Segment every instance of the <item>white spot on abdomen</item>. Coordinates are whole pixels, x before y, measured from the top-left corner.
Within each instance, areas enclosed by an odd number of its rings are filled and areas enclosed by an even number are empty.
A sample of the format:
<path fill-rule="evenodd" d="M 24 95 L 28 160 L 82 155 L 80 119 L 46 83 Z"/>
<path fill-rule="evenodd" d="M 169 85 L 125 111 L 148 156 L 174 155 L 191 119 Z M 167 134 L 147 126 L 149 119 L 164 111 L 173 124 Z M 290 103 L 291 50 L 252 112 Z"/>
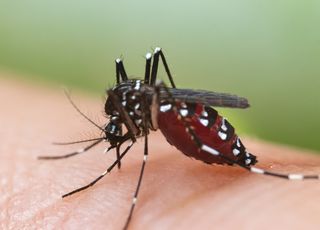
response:
<path fill-rule="evenodd" d="M 236 143 L 237 147 L 239 147 L 240 149 L 241 146 L 239 138 L 237 138 L 237 142 Z"/>
<path fill-rule="evenodd" d="M 172 107 L 172 105 L 170 104 L 165 104 L 167 105 L 162 105 L 160 106 L 160 110 L 161 112 L 165 112 L 169 111 Z"/>
<path fill-rule="evenodd" d="M 184 117 L 188 115 L 188 110 L 186 109 L 180 109 L 180 113 L 182 117 L 183 116 Z"/>
<path fill-rule="evenodd" d="M 251 159 L 249 158 L 248 157 L 245 161 L 245 164 L 248 165 L 251 163 Z"/>
<path fill-rule="evenodd" d="M 201 148 L 202 150 L 207 152 L 213 155 L 216 155 L 217 156 L 221 154 L 216 150 L 206 145 L 202 145 Z"/>
<path fill-rule="evenodd" d="M 227 134 L 220 131 L 218 133 L 219 137 L 223 140 L 226 140 L 227 136 Z"/>
<path fill-rule="evenodd" d="M 208 119 L 200 118 L 200 123 L 205 126 L 207 127 L 209 123 Z"/>
<path fill-rule="evenodd" d="M 237 149 L 233 149 L 233 153 L 235 156 L 239 155 L 240 151 Z"/>
<path fill-rule="evenodd" d="M 207 117 L 208 117 L 208 112 L 204 110 L 203 110 L 201 114 L 202 116 Z"/>
<path fill-rule="evenodd" d="M 222 121 L 221 128 L 223 131 L 227 131 L 227 126 L 225 124 L 225 118 L 223 118 Z"/>

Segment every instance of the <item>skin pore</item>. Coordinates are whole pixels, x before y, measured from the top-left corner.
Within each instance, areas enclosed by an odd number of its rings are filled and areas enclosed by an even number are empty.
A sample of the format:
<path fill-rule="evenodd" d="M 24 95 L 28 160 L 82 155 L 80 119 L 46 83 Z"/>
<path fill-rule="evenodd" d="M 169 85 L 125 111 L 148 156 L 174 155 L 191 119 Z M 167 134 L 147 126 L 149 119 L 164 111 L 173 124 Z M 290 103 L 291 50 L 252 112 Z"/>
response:
<path fill-rule="evenodd" d="M 1 129 L 0 162 L 0 229 L 121 229 L 128 214 L 143 158 L 143 138 L 138 141 L 123 159 L 121 170 L 115 169 L 93 187 L 65 199 L 61 199 L 62 195 L 90 182 L 102 173 L 116 158 L 115 151 L 103 153 L 108 144 L 103 143 L 86 153 L 68 159 L 52 161 L 40 161 L 35 158 L 40 155 L 61 155 L 83 147 L 87 144 L 64 146 L 51 146 L 52 141 L 67 141 L 98 137 L 100 133 L 77 114 L 59 90 L 41 87 L 6 79 L 2 76 L 0 80 L 0 103 L 1 107 L 0 125 Z M 152 132 L 149 141 L 149 157 L 135 211 L 129 229 L 272 229 L 316 229 L 320 223 L 318 216 L 320 210 L 319 181 L 290 181 L 253 174 L 237 167 L 210 165 L 188 158 L 168 144 L 160 132 Z M 244 143 L 250 151 L 258 157 L 258 167 L 281 172 L 302 172 L 308 174 L 320 174 L 320 158 L 311 152 L 282 146 L 242 137 Z M 84 111 L 101 125 L 105 122 L 102 111 L 104 101 L 74 93 L 74 99 Z"/>

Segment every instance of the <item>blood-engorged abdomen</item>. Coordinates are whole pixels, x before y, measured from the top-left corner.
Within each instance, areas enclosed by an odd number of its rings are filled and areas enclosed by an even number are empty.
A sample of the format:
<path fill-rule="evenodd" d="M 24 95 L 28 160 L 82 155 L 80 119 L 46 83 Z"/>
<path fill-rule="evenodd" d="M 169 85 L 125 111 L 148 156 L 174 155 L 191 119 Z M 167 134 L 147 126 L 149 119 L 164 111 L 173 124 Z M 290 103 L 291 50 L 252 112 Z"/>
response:
<path fill-rule="evenodd" d="M 173 104 L 165 103 L 160 105 L 160 110 L 158 116 L 158 122 L 159 128 L 170 144 L 173 145 L 183 153 L 188 156 L 209 164 L 215 163 L 220 164 L 231 164 L 220 157 L 199 149 L 195 142 L 191 138 L 183 122 L 183 120 L 192 128 L 195 134 L 202 143 L 216 150 L 231 159 L 248 166 L 256 163 L 256 157 L 246 151 L 246 149 L 236 134 L 232 125 L 224 118 L 217 113 L 217 111 L 210 107 L 195 103 L 180 103 L 175 107 L 178 109 L 179 113 L 184 119 L 180 119 L 176 111 L 173 110 Z"/>

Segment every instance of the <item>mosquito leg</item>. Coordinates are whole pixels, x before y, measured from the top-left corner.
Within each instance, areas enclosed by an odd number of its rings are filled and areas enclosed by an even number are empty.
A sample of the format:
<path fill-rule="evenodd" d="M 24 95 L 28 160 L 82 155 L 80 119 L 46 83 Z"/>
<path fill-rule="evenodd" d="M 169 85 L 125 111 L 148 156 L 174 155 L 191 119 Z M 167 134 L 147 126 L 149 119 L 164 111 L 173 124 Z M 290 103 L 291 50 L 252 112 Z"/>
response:
<path fill-rule="evenodd" d="M 147 116 L 148 116 L 147 112 L 143 112 L 142 115 L 143 122 L 144 126 L 144 156 L 142 164 L 138 181 L 136 189 L 132 200 L 132 204 L 130 210 L 130 211 L 123 229 L 126 230 L 127 230 L 131 220 L 135 206 L 136 206 L 137 199 L 140 189 L 142 180 L 144 173 L 145 166 L 147 161 L 148 153 L 148 131 Z M 145 110 L 147 106 L 146 96 L 144 93 L 142 96 L 141 107 L 142 105 L 142 111 L 148 111 L 146 110 Z"/>
<path fill-rule="evenodd" d="M 116 81 L 118 85 L 120 82 L 120 76 L 119 63 L 117 61 L 118 59 L 115 60 L 116 66 Z"/>
<path fill-rule="evenodd" d="M 118 95 L 115 94 L 113 90 L 109 90 L 107 91 L 108 97 L 118 113 L 119 113 L 125 124 L 130 135 L 128 139 L 132 139 L 133 143 L 134 141 L 135 143 L 136 139 L 135 137 L 139 130 L 138 130 L 133 122 L 129 116 L 128 113 L 123 106 L 120 100 L 119 99 Z M 116 63 L 116 68 L 117 82 L 119 85 L 120 81 L 120 77 L 121 75 L 122 81 L 128 81 L 127 75 L 124 68 L 122 60 L 119 58 L 115 61 Z M 121 144 L 120 144 L 116 146 L 116 148 L 117 164 L 119 169 L 121 168 L 120 153 L 120 148 Z M 114 147 L 113 145 L 106 150 L 108 151 Z"/>
<path fill-rule="evenodd" d="M 110 146 L 106 149 L 105 149 L 104 153 L 106 153 L 110 151 L 112 149 L 116 148 L 116 155 L 118 162 L 118 166 L 119 170 L 121 168 L 120 153 L 120 149 L 123 143 L 130 139 L 131 139 L 130 133 L 127 132 L 126 134 L 122 136 L 117 138 L 117 140 L 115 139 L 112 141 L 111 146 Z"/>
<path fill-rule="evenodd" d="M 171 84 L 172 88 L 176 88 L 175 84 L 173 80 L 173 78 L 171 74 L 167 63 L 164 55 L 161 49 L 160 48 L 159 54 L 160 52 L 160 56 L 162 60 L 164 66 L 169 79 Z"/>
<path fill-rule="evenodd" d="M 140 172 L 138 183 L 135 191 L 134 196 L 132 200 L 132 203 L 130 211 L 126 221 L 125 225 L 123 229 L 127 229 L 131 220 L 133 213 L 137 200 L 138 195 L 140 190 L 142 180 L 145 167 L 147 161 L 148 151 L 148 135 L 145 135 L 144 155 L 143 161 Z"/>
<path fill-rule="evenodd" d="M 172 87 L 172 88 L 176 88 L 175 84 L 173 80 L 173 78 L 171 74 L 167 63 L 164 55 L 161 49 L 162 48 L 157 47 L 156 49 L 155 47 L 154 54 L 153 63 L 151 73 L 150 85 L 153 86 L 155 86 L 157 75 L 159 59 L 160 56 L 165 68 L 165 70 L 167 74 Z"/>
<path fill-rule="evenodd" d="M 146 57 L 146 61 L 145 74 L 144 83 L 148 85 L 149 83 L 150 78 L 151 64 L 152 55 L 151 53 L 147 53 L 145 57 Z"/>
<path fill-rule="evenodd" d="M 64 155 L 58 156 L 38 156 L 38 159 L 41 160 L 52 160 L 68 158 L 79 154 L 82 153 L 83 153 L 87 151 L 101 142 L 104 138 L 102 138 L 98 140 L 86 147 L 78 150 L 74 152 Z"/>
<path fill-rule="evenodd" d="M 117 165 L 119 170 L 121 167 L 120 152 L 120 145 L 117 145 L 116 149 L 116 153 L 118 164 Z"/>
<path fill-rule="evenodd" d="M 274 172 L 266 170 L 256 167 L 244 164 L 233 159 L 221 153 L 215 149 L 207 145 L 202 143 L 200 138 L 198 137 L 190 126 L 186 121 L 184 117 L 180 115 L 177 100 L 174 99 L 166 87 L 165 87 L 162 82 L 162 88 L 167 91 L 168 95 L 172 102 L 173 109 L 175 112 L 179 120 L 181 120 L 186 128 L 187 133 L 189 134 L 191 139 L 198 147 L 199 151 L 204 151 L 215 156 L 219 157 L 232 164 L 234 164 L 240 166 L 240 167 L 253 173 L 276 177 L 284 179 L 293 180 L 316 179 L 316 180 L 320 179 L 320 175 L 313 175 L 293 174 L 289 174 Z"/>
<path fill-rule="evenodd" d="M 133 142 L 131 142 L 119 157 L 109 168 L 98 177 L 90 183 L 85 186 L 79 188 L 68 193 L 63 195 L 62 198 L 64 198 L 71 195 L 86 189 L 92 186 L 100 180 L 106 175 L 110 172 L 112 171 L 112 170 L 118 163 L 126 154 L 129 151 L 133 144 Z"/>
<path fill-rule="evenodd" d="M 119 58 L 118 57 L 115 61 L 116 65 L 116 77 L 118 85 L 120 82 L 120 76 L 122 81 L 127 81 L 128 79 L 123 63 L 123 61 Z"/>
<path fill-rule="evenodd" d="M 119 170 L 121 167 L 120 150 L 122 144 L 131 138 L 128 134 L 130 133 L 126 133 L 123 137 L 123 138 L 120 142 L 116 147 L 116 153 L 118 164 L 117 162 L 118 168 Z"/>

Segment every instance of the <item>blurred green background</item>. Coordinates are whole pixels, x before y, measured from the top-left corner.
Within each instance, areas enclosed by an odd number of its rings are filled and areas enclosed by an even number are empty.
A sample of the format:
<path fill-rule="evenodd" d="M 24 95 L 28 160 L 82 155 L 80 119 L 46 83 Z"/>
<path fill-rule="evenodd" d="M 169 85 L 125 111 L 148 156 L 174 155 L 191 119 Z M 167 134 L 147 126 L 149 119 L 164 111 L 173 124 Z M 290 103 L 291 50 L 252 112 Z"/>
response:
<path fill-rule="evenodd" d="M 320 1 L 305 1 L 290 0 L 266 1 L 242 0 L 218 1 L 214 0 L 186 1 L 146 1 L 131 1 L 127 0 L 111 1 L 58 0 L 54 1 L 36 0 L 21 1 L 13 0 L 0 0 L 0 71 L 12 71 L 30 78 L 34 81 L 49 81 L 55 84 L 64 84 L 71 88 L 81 88 L 102 95 L 105 89 L 113 85 L 115 81 L 114 59 L 120 55 L 124 57 L 127 72 L 135 77 L 143 76 L 145 53 L 160 45 L 164 50 L 178 87 L 201 89 L 234 93 L 248 98 L 252 107 L 247 110 L 237 110 L 225 109 L 221 112 L 228 117 L 241 134 L 246 134 L 274 141 L 312 149 L 320 150 L 320 143 L 318 137 L 320 110 L 319 96 L 320 76 L 320 29 Z M 160 71 L 160 77 L 166 80 L 164 71 Z"/>

